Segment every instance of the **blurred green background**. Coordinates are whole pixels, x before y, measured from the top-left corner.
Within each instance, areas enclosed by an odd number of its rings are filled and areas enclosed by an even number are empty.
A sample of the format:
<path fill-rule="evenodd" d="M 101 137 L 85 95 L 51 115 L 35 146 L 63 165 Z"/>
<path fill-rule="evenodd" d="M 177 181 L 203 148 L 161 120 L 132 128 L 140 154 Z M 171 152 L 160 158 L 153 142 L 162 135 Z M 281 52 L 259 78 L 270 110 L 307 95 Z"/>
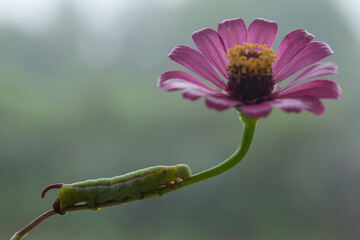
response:
<path fill-rule="evenodd" d="M 164 196 L 101 210 L 70 213 L 64 217 L 54 216 L 35 228 L 26 239 L 239 239 L 294 239 L 359 239 L 360 207 L 359 82 L 359 24 L 339 1 L 314 0 L 292 1 L 285 0 L 161 1 L 49 1 L 54 7 L 46 10 L 38 0 L 19 1 L 11 2 L 11 9 L 19 14 L 0 19 L 0 173 L 1 202 L 0 207 L 0 239 L 9 239 L 14 233 L 51 206 L 57 192 L 50 192 L 43 201 L 40 196 L 42 188 L 49 184 L 61 182 L 70 183 L 91 178 L 110 177 L 153 165 L 187 163 L 195 173 L 221 162 L 235 150 L 241 137 L 242 127 L 235 111 L 231 110 L 221 113 L 207 109 L 203 101 L 192 102 L 182 99 L 180 92 L 168 94 L 157 88 L 157 78 L 163 71 L 183 68 L 168 59 L 167 55 L 178 43 L 192 46 L 191 33 L 204 27 L 216 28 L 223 19 L 242 17 L 248 25 L 255 18 L 260 17 L 279 22 L 279 30 L 274 49 L 288 32 L 303 27 L 316 36 L 316 41 L 326 41 L 336 53 L 328 59 L 339 64 L 339 75 L 331 77 L 343 87 L 342 101 L 325 101 L 326 113 L 321 118 L 306 112 L 299 114 L 287 114 L 275 109 L 268 118 L 260 121 L 252 147 L 246 158 L 235 168 L 217 177 Z M 11 14 L 6 3 L 0 3 L 0 15 Z"/>

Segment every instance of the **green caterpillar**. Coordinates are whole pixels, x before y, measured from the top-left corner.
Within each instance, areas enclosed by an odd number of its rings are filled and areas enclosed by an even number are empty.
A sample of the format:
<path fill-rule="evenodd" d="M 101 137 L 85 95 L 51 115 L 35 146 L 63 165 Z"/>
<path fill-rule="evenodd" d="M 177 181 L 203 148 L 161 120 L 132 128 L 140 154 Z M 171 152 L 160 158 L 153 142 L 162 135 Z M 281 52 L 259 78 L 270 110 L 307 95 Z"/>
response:
<path fill-rule="evenodd" d="M 139 170 L 111 178 L 103 178 L 79 182 L 71 184 L 53 184 L 45 187 L 41 194 L 43 199 L 46 193 L 46 192 L 52 189 L 60 188 L 58 197 L 53 204 L 53 208 L 55 212 L 61 215 L 65 214 L 64 209 L 79 203 L 85 202 L 90 208 L 96 209 L 96 205 L 114 201 L 122 201 L 128 198 L 133 198 L 137 200 L 142 199 L 144 193 L 156 192 L 159 187 L 165 185 L 171 188 L 170 182 L 179 183 L 179 179 L 184 180 L 190 179 L 191 171 L 189 166 L 185 164 L 179 164 L 175 166 L 157 166 Z"/>

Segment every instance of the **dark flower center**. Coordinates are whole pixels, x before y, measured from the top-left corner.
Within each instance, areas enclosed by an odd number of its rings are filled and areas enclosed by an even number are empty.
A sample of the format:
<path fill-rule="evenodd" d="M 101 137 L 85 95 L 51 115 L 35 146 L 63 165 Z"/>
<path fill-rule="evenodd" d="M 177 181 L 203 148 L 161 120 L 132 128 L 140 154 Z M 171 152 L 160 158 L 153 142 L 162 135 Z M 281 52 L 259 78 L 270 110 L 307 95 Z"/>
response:
<path fill-rule="evenodd" d="M 231 99 L 241 101 L 244 105 L 257 104 L 269 100 L 274 89 L 274 81 L 272 75 L 272 64 L 275 58 L 273 49 L 269 49 L 264 45 L 244 43 L 241 45 L 236 45 L 232 48 L 228 49 L 226 56 L 229 60 L 228 71 L 228 87 L 227 91 Z"/>

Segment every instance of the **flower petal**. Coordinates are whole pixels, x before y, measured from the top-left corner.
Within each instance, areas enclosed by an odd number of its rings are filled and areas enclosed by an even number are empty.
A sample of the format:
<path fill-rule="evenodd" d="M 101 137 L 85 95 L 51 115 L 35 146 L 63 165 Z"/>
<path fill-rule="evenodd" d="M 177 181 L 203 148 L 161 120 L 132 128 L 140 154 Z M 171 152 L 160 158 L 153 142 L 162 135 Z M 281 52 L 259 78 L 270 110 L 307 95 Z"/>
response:
<path fill-rule="evenodd" d="M 325 99 L 340 99 L 342 91 L 340 87 L 336 82 L 328 80 L 313 80 L 315 81 L 306 82 L 295 87 L 287 91 L 283 92 L 279 94 L 279 98 L 294 98 L 308 96 Z"/>
<path fill-rule="evenodd" d="M 181 89 L 182 88 L 176 88 L 176 85 L 171 85 L 172 83 L 176 83 L 178 79 L 181 82 L 187 81 L 190 84 L 196 85 L 199 87 L 209 90 L 209 91 L 218 92 L 201 81 L 193 76 L 185 72 L 181 71 L 168 71 L 161 74 L 158 79 L 158 87 L 162 88 L 165 92 L 173 91 Z"/>
<path fill-rule="evenodd" d="M 214 30 L 209 28 L 205 28 L 196 32 L 192 36 L 193 40 L 198 48 L 205 57 L 217 70 L 221 75 L 227 78 L 227 74 L 226 67 L 228 61 L 224 56 L 226 52 L 224 45 L 221 38 L 218 33 Z"/>
<path fill-rule="evenodd" d="M 219 87 L 219 88 L 226 89 L 226 84 L 219 76 L 207 61 L 201 53 L 190 47 L 182 45 L 179 45 L 173 49 L 169 55 L 169 58 L 181 65 L 187 68 L 191 71 L 197 74 L 201 77 Z"/>
<path fill-rule="evenodd" d="M 235 44 L 240 45 L 245 42 L 247 41 L 247 28 L 243 19 L 239 18 L 235 19 L 225 20 L 218 25 L 218 33 L 221 37 L 223 40 L 225 45 L 225 49 L 228 50 L 229 48 L 233 48 Z"/>
<path fill-rule="evenodd" d="M 255 119 L 262 117 L 267 117 L 270 113 L 272 109 L 270 102 L 263 102 L 263 103 L 251 105 L 246 105 L 239 107 L 239 110 L 243 112 L 247 115 Z"/>
<path fill-rule="evenodd" d="M 298 29 L 293 31 L 286 35 L 282 41 L 280 43 L 277 49 L 276 54 L 279 58 L 278 61 L 275 62 L 273 66 L 273 71 L 275 75 L 286 65 L 297 52 L 309 43 L 314 39 L 314 36 L 303 29 Z"/>
<path fill-rule="evenodd" d="M 183 90 L 183 97 L 192 100 L 196 100 L 201 97 L 213 94 L 222 94 L 222 93 L 213 89 L 191 75 L 185 72 L 179 71 L 168 71 L 160 75 L 158 81 L 158 87 L 167 92 L 181 90 Z"/>
<path fill-rule="evenodd" d="M 187 87 L 189 88 L 184 89 L 182 95 L 185 99 L 190 99 L 188 100 L 194 101 L 204 96 L 209 96 L 207 95 L 212 94 L 207 91 L 207 90 L 199 88 L 193 88 Z"/>
<path fill-rule="evenodd" d="M 294 79 L 279 90 L 283 91 L 293 86 L 302 81 L 303 81 L 321 76 L 328 75 L 337 74 L 338 68 L 338 67 L 335 63 L 329 62 L 324 62 L 312 66 L 308 68 L 300 74 Z"/>
<path fill-rule="evenodd" d="M 276 107 L 281 109 L 286 112 L 293 112 L 298 113 L 302 110 L 304 109 L 319 116 L 323 114 L 325 110 L 324 106 L 323 105 L 319 99 L 314 97 L 300 97 L 298 98 L 291 98 L 277 99 L 271 102 L 272 105 Z"/>
<path fill-rule="evenodd" d="M 205 101 L 207 106 L 212 109 L 219 110 L 217 111 L 222 111 L 240 104 L 240 102 L 238 101 L 232 100 L 227 97 L 228 96 L 213 95 L 209 95 L 211 96 L 207 96 Z"/>
<path fill-rule="evenodd" d="M 323 42 L 311 42 L 303 48 L 285 65 L 275 74 L 276 83 L 281 81 L 292 75 L 302 69 L 310 65 L 319 61 L 332 54 L 333 52 L 327 44 Z"/>
<path fill-rule="evenodd" d="M 255 19 L 250 25 L 248 29 L 248 37 L 247 42 L 251 43 L 252 44 L 257 43 L 261 45 L 267 44 L 267 48 L 271 48 L 275 39 L 277 33 L 278 27 L 276 22 L 263 19 L 258 18 L 260 19 Z"/>

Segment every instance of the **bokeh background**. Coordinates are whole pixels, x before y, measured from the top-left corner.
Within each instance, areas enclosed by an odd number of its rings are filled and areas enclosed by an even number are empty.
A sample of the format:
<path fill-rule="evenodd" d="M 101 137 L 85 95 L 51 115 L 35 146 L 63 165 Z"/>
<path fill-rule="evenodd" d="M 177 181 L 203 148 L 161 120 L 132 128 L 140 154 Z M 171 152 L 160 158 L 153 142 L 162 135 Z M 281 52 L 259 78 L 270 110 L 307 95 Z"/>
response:
<path fill-rule="evenodd" d="M 145 1 L 115 0 L 111 1 L 81 0 L 69 1 L 13 0 L 0 2 L 0 239 L 9 239 L 14 233 L 51 206 L 57 191 L 50 192 L 43 201 L 40 197 L 41 189 L 48 184 L 60 182 L 70 183 L 91 178 L 110 177 L 153 165 L 187 163 L 195 173 L 218 164 L 235 150 L 241 137 L 242 127 L 235 110 L 220 113 L 207 109 L 202 99 L 196 102 L 183 100 L 180 93 L 165 93 L 156 87 L 157 77 L 165 70 L 184 69 L 169 60 L 167 55 L 174 46 L 181 44 L 193 46 L 191 33 L 204 27 L 217 28 L 218 23 L 227 18 L 243 17 L 248 25 L 254 18 L 260 17 L 279 22 L 279 30 L 274 49 L 288 32 L 303 27 L 316 36 L 316 40 L 327 42 L 336 53 L 328 59 L 339 64 L 339 75 L 332 77 L 344 88 L 342 101 L 325 101 L 327 112 L 320 118 L 309 113 L 287 114 L 275 109 L 268 118 L 260 121 L 251 150 L 243 161 L 233 169 L 217 177 L 180 190 L 164 196 L 96 211 L 83 211 L 52 217 L 33 230 L 26 239 L 207 239 L 271 239 L 314 240 L 357 239 L 360 235 L 360 198 L 359 91 L 360 87 L 359 54 L 360 33 L 359 4 L 355 1 L 304 0 L 300 1 L 278 0 L 232 0 L 214 1 L 167 0 Z"/>

